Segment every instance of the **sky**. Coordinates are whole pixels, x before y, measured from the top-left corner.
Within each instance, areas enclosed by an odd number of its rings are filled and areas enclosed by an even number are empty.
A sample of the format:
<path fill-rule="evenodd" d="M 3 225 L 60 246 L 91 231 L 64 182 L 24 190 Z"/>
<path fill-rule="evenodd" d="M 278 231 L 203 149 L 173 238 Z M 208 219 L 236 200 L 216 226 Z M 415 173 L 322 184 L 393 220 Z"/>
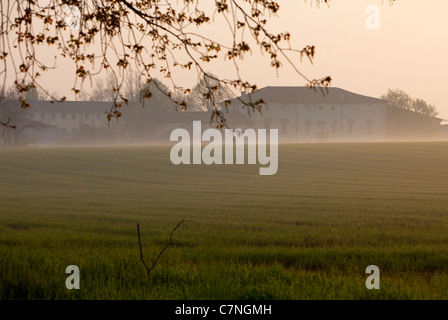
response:
<path fill-rule="evenodd" d="M 322 5 L 320 9 L 312 8 L 304 9 L 300 2 L 283 0 L 280 16 L 283 24 L 293 31 L 297 42 L 311 42 L 316 45 L 318 52 L 314 66 L 306 69 L 313 74 L 329 73 L 334 80 L 332 85 L 362 94 L 378 97 L 389 88 L 402 89 L 413 97 L 423 99 L 437 107 L 442 118 L 448 119 L 448 77 L 448 1 L 438 0 L 419 1 L 415 0 L 399 0 L 391 7 L 387 1 L 373 0 L 357 0 L 331 1 L 330 8 Z M 366 20 L 369 16 L 365 10 L 370 5 L 379 6 L 380 20 L 380 30 L 369 30 L 366 26 Z M 273 80 L 276 85 L 285 85 L 289 82 L 287 77 Z"/>
<path fill-rule="evenodd" d="M 317 50 L 313 66 L 306 60 L 297 63 L 299 69 L 310 78 L 319 78 L 329 75 L 333 78 L 332 86 L 374 97 L 378 97 L 389 89 L 402 89 L 414 98 L 421 98 L 436 106 L 441 118 L 448 119 L 448 97 L 447 92 L 448 60 L 448 0 L 398 0 L 392 7 L 387 0 L 331 0 L 329 5 L 311 6 L 311 1 L 295 0 L 279 0 L 280 10 L 278 16 L 271 19 L 269 25 L 272 31 L 289 31 L 292 37 L 291 46 L 300 49 L 308 45 L 315 45 Z M 303 86 L 307 82 L 286 66 L 277 74 L 269 64 L 268 60 L 256 51 L 241 61 L 243 76 L 257 84 L 259 88 L 266 86 Z M 63 67 L 43 79 L 46 85 L 63 91 L 72 87 L 74 76 Z M 365 25 L 372 13 L 365 10 L 372 5 L 379 9 L 379 29 L 370 29 Z M 221 76 L 229 76 L 229 64 L 221 61 L 212 67 L 210 71 Z M 216 21 L 207 31 L 216 35 L 226 32 L 222 23 Z M 192 85 L 192 77 L 188 74 L 179 74 L 181 85 Z"/>

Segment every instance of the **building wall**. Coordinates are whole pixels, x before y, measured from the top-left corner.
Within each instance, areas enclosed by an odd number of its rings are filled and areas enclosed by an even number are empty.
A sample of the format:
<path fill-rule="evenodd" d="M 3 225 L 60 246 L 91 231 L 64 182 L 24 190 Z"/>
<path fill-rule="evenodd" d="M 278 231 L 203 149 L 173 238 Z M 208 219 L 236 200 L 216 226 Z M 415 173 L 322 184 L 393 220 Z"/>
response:
<path fill-rule="evenodd" d="M 440 139 L 444 137 L 441 134 L 441 119 L 433 117 L 418 114 L 411 111 L 399 108 L 389 107 L 387 114 L 387 129 L 389 140 L 413 140 L 411 141 L 425 140 Z"/>
<path fill-rule="evenodd" d="M 95 128 L 107 127 L 107 119 L 104 113 L 57 113 L 31 112 L 29 115 L 29 119 L 41 122 L 45 124 L 52 125 L 65 130 L 70 133 L 74 133 L 79 131 L 82 126 L 87 126 Z"/>
<path fill-rule="evenodd" d="M 262 114 L 255 112 L 251 116 L 255 123 L 255 129 L 279 129 L 279 140 L 283 142 L 343 142 L 366 141 L 380 141 L 386 139 L 387 135 L 387 108 L 385 104 L 350 103 L 336 102 L 314 103 L 299 103 L 293 102 L 281 103 L 271 102 L 263 107 Z"/>
<path fill-rule="evenodd" d="M 234 129 L 278 129 L 280 142 L 286 143 L 345 142 L 428 139 L 445 137 L 446 130 L 441 130 L 440 119 L 420 115 L 408 110 L 388 107 L 384 102 L 349 102 L 341 101 L 302 103 L 296 101 L 284 102 L 269 101 L 263 108 L 262 113 L 252 111 L 246 120 L 247 109 L 243 109 L 241 104 L 236 103 L 231 105 L 231 110 L 242 111 L 243 115 L 238 112 L 238 117 L 234 117 L 234 122 L 229 122 L 230 127 Z M 46 112 L 29 112 L 30 119 L 63 129 L 70 133 L 78 133 L 83 126 L 88 126 L 92 128 L 108 128 L 108 123 L 104 112 L 60 112 L 54 113 Z M 142 139 L 162 141 L 169 141 L 169 134 L 173 129 L 182 128 L 192 131 L 193 119 L 202 119 L 202 130 L 210 128 L 209 115 L 202 114 L 181 116 L 177 114 L 149 117 L 144 124 L 147 128 Z M 117 124 L 119 132 L 122 126 L 126 124 L 126 116 Z M 128 133 L 127 139 L 137 139 Z"/>

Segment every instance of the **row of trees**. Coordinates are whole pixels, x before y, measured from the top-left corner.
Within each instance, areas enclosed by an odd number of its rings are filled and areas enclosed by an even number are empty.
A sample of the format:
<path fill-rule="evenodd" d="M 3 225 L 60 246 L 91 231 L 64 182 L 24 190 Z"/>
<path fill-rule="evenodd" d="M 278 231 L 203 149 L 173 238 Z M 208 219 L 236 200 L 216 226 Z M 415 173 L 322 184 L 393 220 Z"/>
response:
<path fill-rule="evenodd" d="M 129 69 L 124 79 L 123 93 L 127 100 L 132 103 L 139 103 L 145 106 L 159 110 L 172 111 L 176 109 L 176 104 L 164 93 L 169 92 L 168 88 L 161 80 L 152 77 L 151 81 L 144 81 L 138 73 L 132 69 Z M 215 102 L 219 104 L 232 98 L 232 94 L 229 89 L 217 80 L 215 75 L 209 73 L 205 73 L 191 90 L 182 97 L 188 105 L 188 111 L 212 111 L 215 106 L 208 97 L 209 87 L 216 87 L 214 94 Z M 111 73 L 108 77 L 96 79 L 91 92 L 84 91 L 79 94 L 78 99 L 85 101 L 107 101 L 112 102 L 115 98 L 115 93 L 113 89 L 118 85 L 114 76 Z M 174 96 L 179 100 L 181 97 Z"/>
<path fill-rule="evenodd" d="M 390 89 L 384 94 L 380 98 L 388 102 L 388 104 L 392 106 L 409 110 L 413 111 L 417 113 L 435 117 L 439 114 L 436 107 L 428 103 L 424 100 L 420 98 L 413 98 L 408 94 L 402 90 L 398 89 Z"/>

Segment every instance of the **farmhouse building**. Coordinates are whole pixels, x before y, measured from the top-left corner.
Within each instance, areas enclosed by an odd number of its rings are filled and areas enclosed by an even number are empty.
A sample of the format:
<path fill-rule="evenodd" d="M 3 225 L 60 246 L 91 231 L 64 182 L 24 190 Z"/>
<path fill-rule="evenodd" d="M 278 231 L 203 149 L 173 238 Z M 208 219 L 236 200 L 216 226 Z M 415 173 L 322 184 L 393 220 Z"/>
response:
<path fill-rule="evenodd" d="M 311 90 L 306 87 L 266 87 L 251 94 L 252 102 L 262 98 L 266 103 L 263 107 L 262 113 L 247 111 L 239 99 L 235 99 L 225 112 L 228 125 L 235 129 L 278 129 L 280 142 L 302 143 L 309 142 L 347 142 L 413 140 L 448 139 L 447 127 L 441 125 L 442 119 L 420 114 L 407 110 L 390 106 L 383 100 L 350 92 L 339 88 L 331 87 L 324 94 L 319 90 Z M 134 114 L 123 107 L 123 118 L 116 122 L 112 120 L 112 126 L 120 142 L 138 143 L 142 142 L 155 143 L 168 143 L 172 130 L 179 128 L 191 130 L 194 121 L 202 121 L 204 130 L 210 127 L 210 112 L 191 112 L 165 111 L 149 106 L 142 108 L 138 105 L 133 105 Z M 72 137 L 77 135 L 86 128 L 90 128 L 89 132 L 110 128 L 105 114 L 112 108 L 112 102 L 68 101 L 61 103 L 46 101 L 31 101 L 31 107 L 27 112 L 28 119 L 62 130 Z M 249 101 L 249 95 L 243 94 L 239 98 L 245 101 Z"/>
<path fill-rule="evenodd" d="M 69 133 L 75 133 L 79 131 L 81 127 L 86 126 L 93 128 L 98 128 L 107 127 L 107 123 L 106 112 L 111 110 L 112 104 L 109 102 L 73 101 L 66 101 L 62 103 L 57 102 L 45 101 L 39 100 L 41 101 L 30 101 L 31 107 L 28 113 L 29 119 L 60 128 L 65 130 Z"/>
<path fill-rule="evenodd" d="M 117 138 L 119 143 L 170 143 L 170 135 L 173 130 L 180 128 L 192 131 L 194 121 L 202 121 L 204 130 L 211 125 L 211 112 L 198 112 L 176 111 L 173 106 L 173 111 L 164 111 L 150 106 L 142 107 L 138 102 L 122 107 L 123 117 L 118 121 L 112 120 L 109 124 L 106 115 L 112 109 L 112 102 L 74 101 L 66 101 L 62 103 L 47 101 L 31 101 L 27 116 L 30 120 L 61 129 L 74 136 L 81 134 L 85 137 L 97 133 L 102 129 L 106 129 L 111 135 L 103 134 L 104 139 Z M 238 111 L 229 114 L 227 120 L 239 128 L 253 127 L 253 119 Z"/>
<path fill-rule="evenodd" d="M 257 111 L 251 116 L 257 128 L 274 129 L 279 129 L 279 139 L 284 142 L 344 142 L 373 141 L 414 140 L 434 138 L 440 138 L 442 119 L 416 113 L 405 109 L 388 106 L 384 100 L 358 94 L 338 88 L 328 88 L 328 91 L 312 90 L 306 87 L 266 87 L 251 94 L 251 101 L 262 99 L 267 103 L 263 107 L 261 115 Z M 243 105 L 238 99 L 234 99 L 230 108 L 234 111 L 241 110 Z M 249 101 L 249 96 L 244 94 L 239 98 L 245 101 Z"/>

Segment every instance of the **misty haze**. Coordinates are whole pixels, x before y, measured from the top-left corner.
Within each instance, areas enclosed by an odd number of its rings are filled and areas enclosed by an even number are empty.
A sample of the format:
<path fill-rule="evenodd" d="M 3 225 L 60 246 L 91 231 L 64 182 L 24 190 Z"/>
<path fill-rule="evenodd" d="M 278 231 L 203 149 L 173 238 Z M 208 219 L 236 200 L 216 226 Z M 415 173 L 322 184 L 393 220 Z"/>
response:
<path fill-rule="evenodd" d="M 238 99 L 233 99 L 231 105 L 225 106 L 223 102 L 219 108 L 225 116 L 227 127 L 235 130 L 260 129 L 278 129 L 280 143 L 390 142 L 397 141 L 448 141 L 448 126 L 437 116 L 416 112 L 407 108 L 391 105 L 387 100 L 360 95 L 343 89 L 330 87 L 323 91 L 310 89 L 306 87 L 265 87 L 250 95 L 252 99 L 263 99 L 265 103 L 260 113 L 249 110 L 238 100 L 247 98 L 247 94 L 243 93 Z M 106 115 L 111 108 L 112 101 L 68 101 L 61 103 L 42 100 L 29 100 L 32 108 L 21 111 L 17 101 L 7 100 L 2 102 L 3 118 L 8 118 L 20 128 L 14 131 L 3 127 L 2 146 L 47 146 L 51 147 L 78 146 L 112 146 L 164 144 L 170 144 L 170 135 L 173 130 L 180 128 L 192 131 L 194 121 L 202 121 L 202 130 L 215 127 L 211 120 L 211 113 L 200 101 L 190 104 L 191 111 L 181 111 L 167 98 L 161 94 L 143 103 L 134 100 L 122 108 L 123 116 L 119 121 L 108 121 Z"/>

